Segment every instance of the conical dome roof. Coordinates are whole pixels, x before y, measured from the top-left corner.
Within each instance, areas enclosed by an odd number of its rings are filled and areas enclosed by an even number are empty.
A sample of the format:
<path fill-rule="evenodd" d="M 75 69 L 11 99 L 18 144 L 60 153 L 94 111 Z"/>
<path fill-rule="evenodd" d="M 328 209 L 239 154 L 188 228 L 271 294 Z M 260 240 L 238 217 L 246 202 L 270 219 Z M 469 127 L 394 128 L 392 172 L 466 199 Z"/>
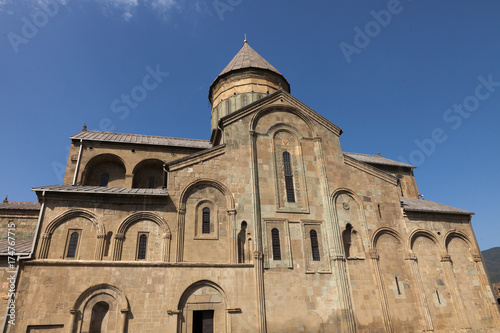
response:
<path fill-rule="evenodd" d="M 290 85 L 281 73 L 254 50 L 250 47 L 245 39 L 244 43 L 239 51 L 213 82 L 210 86 L 208 97 L 211 105 L 211 121 L 212 131 L 217 131 L 218 122 L 221 118 L 254 102 L 280 89 L 290 93 Z"/>
<path fill-rule="evenodd" d="M 282 74 L 260 55 L 252 48 L 249 45 L 245 39 L 243 46 L 240 50 L 231 61 L 223 70 L 218 76 L 219 77 L 231 71 L 246 68 L 257 68 L 269 70 L 274 72 L 282 76 Z"/>
<path fill-rule="evenodd" d="M 267 71 L 273 75 L 277 75 L 280 81 L 288 92 L 290 92 L 290 85 L 283 75 L 272 65 L 252 48 L 248 44 L 246 38 L 242 47 L 229 63 L 215 79 L 210 86 L 209 99 L 212 93 L 212 90 L 221 79 L 231 75 L 231 73 L 240 72 L 247 70 Z"/>

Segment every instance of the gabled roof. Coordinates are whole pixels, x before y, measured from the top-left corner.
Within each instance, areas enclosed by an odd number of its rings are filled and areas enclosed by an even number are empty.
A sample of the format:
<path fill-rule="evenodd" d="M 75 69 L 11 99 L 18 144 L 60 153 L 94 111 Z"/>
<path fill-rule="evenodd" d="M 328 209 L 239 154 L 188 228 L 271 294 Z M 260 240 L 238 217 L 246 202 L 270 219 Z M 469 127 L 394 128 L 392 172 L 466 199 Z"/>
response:
<path fill-rule="evenodd" d="M 224 126 L 230 124 L 259 110 L 264 106 L 280 100 L 286 101 L 289 105 L 304 111 L 310 118 L 334 133 L 339 136 L 342 134 L 343 130 L 297 99 L 283 89 L 280 89 L 244 107 L 219 119 L 219 125 Z M 280 102 L 283 106 L 287 106 L 287 104 Z M 276 108 L 281 105 L 276 104 Z"/>
<path fill-rule="evenodd" d="M 209 149 L 205 150 L 195 153 L 189 155 L 169 162 L 165 164 L 169 171 L 173 171 L 187 166 L 202 162 L 208 160 L 225 153 L 226 144 L 222 144 Z"/>
<path fill-rule="evenodd" d="M 422 199 L 410 198 L 400 198 L 402 208 L 406 211 L 420 212 L 443 213 L 453 214 L 468 215 L 474 215 L 474 213 L 457 208 L 431 201 Z"/>
<path fill-rule="evenodd" d="M 373 164 L 385 165 L 410 168 L 415 168 L 415 166 L 397 161 L 385 158 L 379 155 L 374 155 L 355 153 L 351 153 L 345 152 L 344 154 L 357 160 L 364 163 Z"/>
<path fill-rule="evenodd" d="M 41 191 L 52 192 L 73 193 L 90 194 L 99 194 L 122 195 L 130 195 L 153 196 L 168 196 L 168 192 L 163 189 L 139 188 L 120 188 L 110 187 L 94 186 L 60 185 L 52 185 L 50 186 L 46 186 L 33 188 L 32 190 L 37 192 Z"/>
<path fill-rule="evenodd" d="M 231 71 L 246 68 L 257 68 L 269 70 L 283 76 L 279 71 L 275 68 L 261 56 L 252 48 L 249 45 L 246 40 L 240 50 L 218 76 L 219 77 Z"/>
<path fill-rule="evenodd" d="M 206 140 L 190 139 L 154 136 L 134 134 L 116 133 L 84 130 L 70 137 L 73 140 L 80 140 L 80 139 L 89 141 L 110 142 L 119 143 L 134 144 L 149 145 L 168 146 L 192 148 L 196 148 L 207 149 L 212 147 L 210 141 Z"/>

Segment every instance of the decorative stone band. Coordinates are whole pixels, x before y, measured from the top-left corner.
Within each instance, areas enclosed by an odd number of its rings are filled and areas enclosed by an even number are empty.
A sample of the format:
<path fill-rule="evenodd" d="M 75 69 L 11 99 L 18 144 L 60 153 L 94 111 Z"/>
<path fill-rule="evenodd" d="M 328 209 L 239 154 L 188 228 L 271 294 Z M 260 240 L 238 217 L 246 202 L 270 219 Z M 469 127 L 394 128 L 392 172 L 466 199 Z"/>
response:
<path fill-rule="evenodd" d="M 379 258 L 380 258 L 378 253 L 377 253 L 376 249 L 369 249 L 367 253 L 370 258 L 370 259 L 375 260 L 379 260 Z"/>
<path fill-rule="evenodd" d="M 482 260 L 482 259 L 481 255 L 477 254 L 473 254 L 472 256 L 474 261 L 477 262 L 481 262 Z"/>
<path fill-rule="evenodd" d="M 441 258 L 441 262 L 452 262 L 451 257 L 452 256 L 446 255 L 442 255 Z"/>
<path fill-rule="evenodd" d="M 261 251 L 254 251 L 253 255 L 254 257 L 254 259 L 258 260 L 262 260 L 263 258 L 263 252 Z"/>
<path fill-rule="evenodd" d="M 331 256 L 333 262 L 334 261 L 346 261 L 346 259 L 344 255 L 342 254 L 336 254 Z"/>
<path fill-rule="evenodd" d="M 167 314 L 170 315 L 177 315 L 181 314 L 181 311 L 177 310 L 167 310 Z"/>
<path fill-rule="evenodd" d="M 405 260 L 409 260 L 418 261 L 417 256 L 416 257 L 415 253 L 411 252 L 407 252 L 406 254 L 405 252 L 405 256 L 404 258 Z"/>
<path fill-rule="evenodd" d="M 114 237 L 115 239 L 116 240 L 123 240 L 125 235 L 123 234 L 117 233 L 117 235 L 116 233 Z"/>

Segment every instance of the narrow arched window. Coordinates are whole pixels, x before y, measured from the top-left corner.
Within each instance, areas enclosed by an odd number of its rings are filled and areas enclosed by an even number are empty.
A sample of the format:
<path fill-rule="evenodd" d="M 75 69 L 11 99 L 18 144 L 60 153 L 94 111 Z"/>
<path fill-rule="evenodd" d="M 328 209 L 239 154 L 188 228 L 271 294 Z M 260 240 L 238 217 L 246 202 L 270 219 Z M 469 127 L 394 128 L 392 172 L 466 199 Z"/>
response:
<path fill-rule="evenodd" d="M 317 233 L 315 230 L 311 230 L 310 233 L 311 249 L 312 253 L 313 261 L 320 261 L 320 256 L 318 240 Z"/>
<path fill-rule="evenodd" d="M 244 94 L 242 97 L 242 106 L 245 107 L 247 103 L 246 98 L 246 97 Z"/>
<path fill-rule="evenodd" d="M 204 207 L 202 211 L 202 233 L 210 233 L 210 210 L 208 207 Z"/>
<path fill-rule="evenodd" d="M 109 179 L 109 174 L 106 172 L 105 172 L 101 174 L 100 185 L 101 186 L 107 187 L 106 186 L 108 185 Z"/>
<path fill-rule="evenodd" d="M 141 236 L 140 234 L 139 241 L 138 250 L 137 259 L 146 259 L 147 240 L 147 236 L 146 234 L 142 234 Z"/>
<path fill-rule="evenodd" d="M 271 230 L 272 238 L 272 246 L 273 256 L 273 260 L 281 260 L 280 245 L 280 241 L 279 230 L 275 228 Z"/>
<path fill-rule="evenodd" d="M 67 252 L 67 258 L 75 258 L 76 254 L 77 246 L 78 245 L 79 233 L 77 232 L 73 232 L 70 237 L 70 239 Z"/>
<path fill-rule="evenodd" d="M 284 150 L 283 155 L 283 162 L 284 170 L 285 182 L 286 192 L 287 202 L 295 202 L 294 186 L 293 181 L 293 174 L 291 162 L 291 156 L 289 152 Z"/>

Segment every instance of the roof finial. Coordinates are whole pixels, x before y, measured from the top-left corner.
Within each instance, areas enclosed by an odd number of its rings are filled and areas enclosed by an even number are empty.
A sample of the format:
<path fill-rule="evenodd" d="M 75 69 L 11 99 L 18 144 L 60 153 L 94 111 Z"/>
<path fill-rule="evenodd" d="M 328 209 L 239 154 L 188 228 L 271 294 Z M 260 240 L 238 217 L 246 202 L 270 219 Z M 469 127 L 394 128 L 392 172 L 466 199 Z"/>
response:
<path fill-rule="evenodd" d="M 381 157 L 381 153 L 379 152 L 378 151 L 378 156 Z"/>
<path fill-rule="evenodd" d="M 244 43 L 247 43 L 247 40 L 246 33 L 243 35 L 245 36 Z"/>
<path fill-rule="evenodd" d="M 87 131 L 87 127 L 85 122 L 82 130 L 83 131 Z"/>
<path fill-rule="evenodd" d="M 4 203 L 8 203 L 8 197 L 7 194 L 3 202 Z"/>

